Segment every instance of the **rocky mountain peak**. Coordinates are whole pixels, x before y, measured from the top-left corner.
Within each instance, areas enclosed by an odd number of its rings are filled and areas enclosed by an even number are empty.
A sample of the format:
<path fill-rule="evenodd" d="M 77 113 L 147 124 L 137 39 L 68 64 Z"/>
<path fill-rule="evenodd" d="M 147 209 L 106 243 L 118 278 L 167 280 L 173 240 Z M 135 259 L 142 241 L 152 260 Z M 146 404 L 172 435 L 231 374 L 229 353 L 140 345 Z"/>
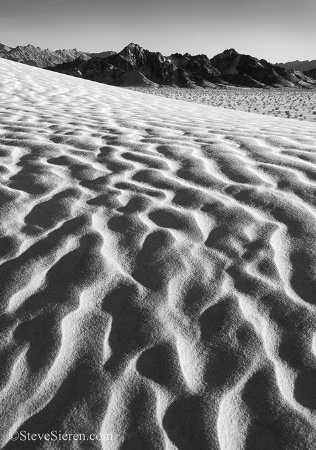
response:
<path fill-rule="evenodd" d="M 137 44 L 131 43 L 130 43 L 120 52 L 118 53 L 123 54 L 133 53 L 137 52 L 138 53 L 144 51 L 144 49 Z"/>
<path fill-rule="evenodd" d="M 226 49 L 223 53 L 223 54 L 232 56 L 236 56 L 240 54 L 234 49 L 232 48 L 230 49 Z"/>

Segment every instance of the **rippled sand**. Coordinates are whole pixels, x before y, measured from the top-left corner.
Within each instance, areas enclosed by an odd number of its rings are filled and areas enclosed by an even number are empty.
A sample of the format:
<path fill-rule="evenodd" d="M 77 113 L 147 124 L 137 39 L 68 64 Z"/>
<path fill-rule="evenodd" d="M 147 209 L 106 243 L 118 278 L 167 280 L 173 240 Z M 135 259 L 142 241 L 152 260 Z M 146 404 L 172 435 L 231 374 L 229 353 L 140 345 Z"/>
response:
<path fill-rule="evenodd" d="M 233 88 L 219 89 L 203 88 L 191 89 L 167 87 L 161 87 L 157 88 L 149 87 L 134 87 L 129 89 L 137 91 L 156 95 L 167 98 L 171 98 L 181 100 L 230 109 L 250 112 L 278 117 L 289 118 L 294 118 L 299 120 L 316 121 L 316 89 L 312 89 L 308 90 L 304 89 L 280 88 L 262 89 L 254 88 Z"/>
<path fill-rule="evenodd" d="M 73 78 L 0 59 L 0 257 L 1 313 L 0 322 L 1 448 L 17 450 L 51 449 L 198 450 L 311 450 L 316 448 L 316 280 L 316 131 L 313 123 L 270 117 L 165 99 Z M 49 433 L 56 430 L 66 433 L 112 433 L 113 441 L 9 441 L 13 432 Z"/>

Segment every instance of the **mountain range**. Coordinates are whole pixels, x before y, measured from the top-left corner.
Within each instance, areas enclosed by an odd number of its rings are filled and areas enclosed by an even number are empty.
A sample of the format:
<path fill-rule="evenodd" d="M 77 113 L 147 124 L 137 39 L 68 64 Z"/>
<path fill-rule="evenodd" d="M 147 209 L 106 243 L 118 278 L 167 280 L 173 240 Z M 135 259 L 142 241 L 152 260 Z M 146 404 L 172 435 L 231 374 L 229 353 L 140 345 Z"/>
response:
<path fill-rule="evenodd" d="M 52 67 L 57 65 L 75 60 L 79 58 L 82 60 L 87 60 L 94 57 L 106 57 L 114 53 L 110 51 L 99 53 L 89 53 L 80 51 L 76 49 L 68 50 L 59 50 L 53 51 L 49 49 L 42 49 L 29 44 L 25 46 L 10 47 L 0 43 L 0 57 L 6 59 L 26 64 L 43 68 L 48 67 Z"/>
<path fill-rule="evenodd" d="M 294 87 L 309 88 L 316 87 L 316 81 L 297 70 L 290 70 L 250 56 L 240 54 L 233 49 L 226 50 L 210 59 L 205 55 L 195 55 L 175 53 L 167 57 L 158 52 L 151 52 L 135 44 L 131 43 L 120 52 L 104 58 L 96 57 L 85 60 L 79 58 L 73 61 L 55 66 L 51 70 L 100 82 L 119 86 L 140 85 L 173 85 L 181 87 L 188 87 L 201 86 L 205 87 L 228 86 L 228 85 L 250 87 Z"/>
<path fill-rule="evenodd" d="M 205 55 L 195 55 L 175 53 L 169 56 L 164 56 L 158 52 L 152 52 L 143 48 L 136 44 L 131 43 L 118 53 L 110 51 L 99 53 L 90 53 L 74 50 L 44 50 L 30 45 L 13 48 L 0 44 L 0 57 L 48 69 L 54 71 L 103 83 L 119 86 L 150 86 L 169 85 L 183 87 L 216 87 L 235 86 L 267 88 L 271 87 L 316 88 L 315 71 L 306 74 L 295 68 L 289 69 L 278 64 L 272 64 L 263 59 L 258 59 L 249 55 L 240 54 L 233 49 L 228 49 L 210 59 Z"/>

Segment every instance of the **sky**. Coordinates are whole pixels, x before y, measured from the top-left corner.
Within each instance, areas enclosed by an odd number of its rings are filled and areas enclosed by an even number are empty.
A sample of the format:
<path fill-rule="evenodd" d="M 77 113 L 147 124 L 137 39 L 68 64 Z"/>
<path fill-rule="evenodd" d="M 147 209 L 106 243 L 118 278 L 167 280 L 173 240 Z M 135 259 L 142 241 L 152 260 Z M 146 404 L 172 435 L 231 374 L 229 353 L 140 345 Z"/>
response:
<path fill-rule="evenodd" d="M 119 51 L 131 42 L 138 44 L 151 51 L 159 51 L 166 56 L 175 53 L 205 54 L 210 57 L 232 47 L 239 52 L 268 60 L 273 63 L 297 60 L 316 59 L 316 0 L 0 0 L 0 43 L 12 46 L 31 44 L 44 48 L 76 48 L 83 51 L 98 52 L 109 50 Z"/>

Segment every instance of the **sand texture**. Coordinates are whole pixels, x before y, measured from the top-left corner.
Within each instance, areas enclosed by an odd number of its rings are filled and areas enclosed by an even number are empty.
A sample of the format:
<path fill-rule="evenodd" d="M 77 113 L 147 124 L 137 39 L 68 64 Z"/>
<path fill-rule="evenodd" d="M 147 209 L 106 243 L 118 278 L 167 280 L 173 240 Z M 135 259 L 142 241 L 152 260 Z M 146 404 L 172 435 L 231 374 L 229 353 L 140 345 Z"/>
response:
<path fill-rule="evenodd" d="M 82 80 L 1 59 L 0 64 L 0 271 L 1 311 L 0 324 L 1 448 L 8 450 L 106 449 L 137 450 L 312 450 L 316 448 L 316 135 L 315 123 L 277 118 L 162 98 Z M 22 430 L 32 433 L 100 433 L 113 435 L 112 441 L 10 441 L 10 434 Z"/>
<path fill-rule="evenodd" d="M 167 98 L 176 99 L 208 105 L 236 110 L 251 112 L 259 114 L 316 122 L 316 89 L 273 88 L 265 89 L 267 88 L 237 88 L 229 87 L 217 89 L 207 88 L 198 88 L 192 89 L 168 87 L 130 87 L 129 89 L 152 94 Z"/>

